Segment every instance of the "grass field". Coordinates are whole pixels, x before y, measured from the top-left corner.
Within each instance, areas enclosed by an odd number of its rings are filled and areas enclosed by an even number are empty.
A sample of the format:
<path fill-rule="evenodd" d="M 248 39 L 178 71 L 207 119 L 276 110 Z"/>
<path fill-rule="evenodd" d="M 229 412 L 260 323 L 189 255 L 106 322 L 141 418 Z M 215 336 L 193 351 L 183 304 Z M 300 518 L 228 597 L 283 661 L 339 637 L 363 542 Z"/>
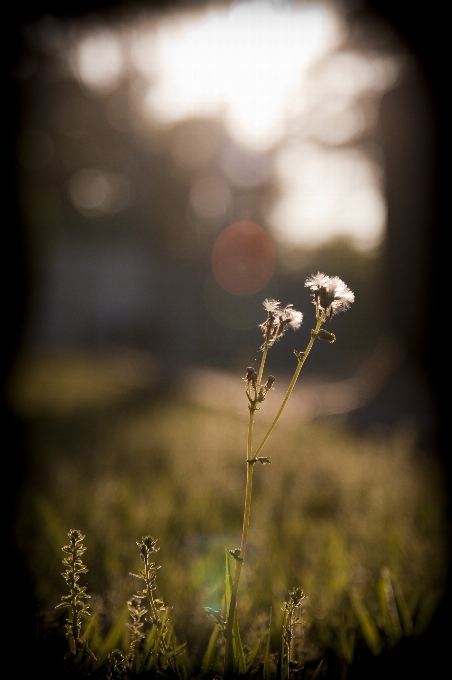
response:
<path fill-rule="evenodd" d="M 239 546 L 242 517 L 245 477 L 246 402 L 243 393 L 243 415 L 221 405 L 221 391 L 212 380 L 212 404 L 199 404 L 173 382 L 164 389 L 148 388 L 120 357 L 99 358 L 93 355 L 69 354 L 30 358 L 18 369 L 10 397 L 27 433 L 29 463 L 22 490 L 16 533 L 34 583 L 36 599 L 49 622 L 58 618 L 54 608 L 65 588 L 61 573 L 62 548 L 70 528 L 79 528 L 85 535 L 87 574 L 84 578 L 98 626 L 92 645 L 98 649 L 120 617 L 125 621 L 125 604 L 137 586 L 129 574 L 140 566 L 135 542 L 148 533 L 156 538 L 160 547 L 158 590 L 171 609 L 171 620 L 179 638 L 186 641 L 193 666 L 201 662 L 213 624 L 200 607 L 223 608 L 225 550 Z M 290 588 L 300 585 L 308 596 L 297 632 L 297 656 L 304 662 L 322 657 L 322 650 L 330 649 L 347 664 L 353 656 L 353 640 L 376 654 L 405 635 L 419 635 L 427 625 L 443 590 L 447 563 L 441 471 L 433 458 L 417 449 L 411 430 L 361 435 L 348 431 L 339 420 L 320 419 L 300 423 L 292 412 L 276 429 L 265 450 L 272 464 L 256 467 L 248 552 L 239 594 L 239 620 L 244 640 L 250 647 L 260 630 L 267 630 L 270 608 L 273 612 L 272 645 L 277 650 L 282 618 L 282 605 Z M 128 628 L 123 626 L 122 644 L 127 645 Z"/>

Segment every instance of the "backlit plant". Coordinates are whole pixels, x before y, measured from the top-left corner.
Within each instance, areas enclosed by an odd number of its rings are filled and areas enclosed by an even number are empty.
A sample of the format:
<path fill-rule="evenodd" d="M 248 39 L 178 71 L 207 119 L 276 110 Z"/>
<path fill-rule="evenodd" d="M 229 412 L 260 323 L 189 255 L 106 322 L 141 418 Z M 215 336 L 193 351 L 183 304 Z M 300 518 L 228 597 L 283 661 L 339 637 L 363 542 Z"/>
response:
<path fill-rule="evenodd" d="M 79 652 L 86 644 L 81 637 L 81 630 L 83 618 L 90 616 L 89 607 L 85 601 L 91 597 L 86 593 L 87 586 L 79 586 L 80 576 L 88 571 L 87 567 L 82 562 L 81 557 L 86 550 L 83 544 L 85 536 L 78 530 L 69 530 L 70 543 L 62 548 L 63 552 L 67 555 L 62 561 L 66 569 L 62 574 L 69 588 L 69 593 L 61 598 L 62 602 L 55 608 L 66 608 L 70 610 L 66 622 L 66 636 L 69 642 L 71 651 L 75 654 Z"/>
<path fill-rule="evenodd" d="M 236 614 L 237 597 L 242 567 L 245 559 L 250 519 L 253 472 L 255 463 L 265 464 L 270 462 L 269 457 L 259 456 L 279 419 L 293 390 L 302 368 L 316 340 L 321 339 L 333 344 L 337 338 L 334 334 L 322 328 L 326 321 L 341 311 L 347 310 L 354 301 L 354 294 L 339 277 L 331 277 L 319 272 L 306 280 L 305 285 L 311 290 L 315 311 L 316 323 L 305 351 L 293 351 L 298 360 L 294 374 L 277 413 L 261 442 L 253 453 L 253 429 L 255 414 L 273 386 L 275 379 L 271 374 L 263 383 L 264 369 L 269 349 L 280 339 L 289 328 L 296 330 L 300 327 L 303 319 L 302 313 L 293 309 L 291 303 L 282 309 L 280 302 L 272 299 L 265 300 L 263 305 L 268 317 L 260 326 L 263 334 L 262 356 L 258 372 L 251 366 L 247 368 L 245 378 L 249 415 L 246 454 L 247 474 L 241 544 L 239 548 L 229 551 L 236 561 L 235 572 L 227 619 L 224 670 L 224 676 L 234 674 L 233 653 L 233 631 Z"/>
<path fill-rule="evenodd" d="M 217 646 L 217 639 L 220 633 L 224 642 L 223 677 L 249 674 L 256 663 L 262 637 L 250 652 L 242 646 L 237 619 L 237 599 L 241 573 L 245 560 L 250 521 L 253 474 L 255 463 L 268 464 L 271 459 L 261 453 L 284 410 L 308 355 L 317 339 L 334 343 L 337 337 L 322 326 L 336 314 L 347 310 L 354 301 L 354 294 L 341 279 L 318 272 L 306 280 L 305 285 L 310 289 L 315 310 L 315 327 L 311 332 L 309 341 L 304 351 L 293 350 L 298 361 L 293 376 L 275 416 L 258 446 L 254 449 L 253 430 L 255 415 L 274 386 L 275 378 L 271 375 L 263 378 L 268 352 L 289 329 L 296 330 L 302 325 L 303 315 L 289 304 L 283 308 L 278 300 L 266 299 L 263 304 L 267 317 L 259 327 L 262 332 L 263 342 L 260 348 L 262 355 L 259 368 L 248 367 L 244 378 L 249 414 L 246 448 L 247 474 L 241 543 L 239 548 L 228 550 L 235 562 L 234 578 L 229 571 L 229 556 L 226 552 L 225 602 L 227 615 L 208 607 L 202 608 L 215 619 L 215 628 L 204 657 L 202 676 L 212 675 Z M 168 608 L 160 598 L 156 597 L 156 582 L 158 567 L 153 561 L 158 550 L 155 539 L 148 535 L 137 542 L 143 567 L 132 575 L 144 584 L 127 603 L 130 618 L 128 650 L 113 649 L 108 655 L 107 676 L 110 680 L 126 679 L 142 673 L 148 673 L 181 678 L 188 677 L 187 665 L 178 661 L 185 647 L 178 644 L 168 620 Z M 80 575 L 88 571 L 80 558 L 85 550 L 82 542 L 84 537 L 79 530 L 70 530 L 70 544 L 62 548 L 67 555 L 63 561 L 67 568 L 63 575 L 70 588 L 69 594 L 62 597 L 60 606 L 70 609 L 65 628 L 72 653 L 82 650 L 94 658 L 81 636 L 82 618 L 90 615 L 88 610 L 86 588 L 78 585 Z M 294 627 L 301 622 L 295 611 L 300 608 L 306 596 L 299 586 L 292 590 L 283 606 L 283 620 L 277 674 L 277 678 L 292 680 L 293 675 L 301 669 L 294 657 Z M 262 667 L 264 679 L 269 680 L 271 676 L 270 635 L 269 629 L 265 658 Z M 318 677 L 322 662 L 313 676 Z"/>

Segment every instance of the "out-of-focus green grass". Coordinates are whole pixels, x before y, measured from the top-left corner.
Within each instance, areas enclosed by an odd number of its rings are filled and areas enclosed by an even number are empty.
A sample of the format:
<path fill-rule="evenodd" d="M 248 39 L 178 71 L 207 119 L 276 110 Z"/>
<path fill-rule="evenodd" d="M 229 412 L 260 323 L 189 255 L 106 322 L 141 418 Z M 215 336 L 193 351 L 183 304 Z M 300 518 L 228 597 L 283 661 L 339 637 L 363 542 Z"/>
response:
<path fill-rule="evenodd" d="M 213 624 L 200 609 L 204 606 L 221 608 L 224 578 L 224 550 L 239 547 L 244 498 L 247 412 L 243 394 L 243 418 L 227 410 L 202 407 L 178 395 L 177 384 L 169 385 L 163 396 L 140 386 L 139 371 L 121 358 L 69 354 L 24 360 L 11 387 L 11 399 L 27 430 L 30 464 L 24 481 L 16 532 L 34 579 L 37 598 L 50 617 L 65 588 L 61 573 L 62 548 L 70 528 L 79 528 L 86 536 L 88 574 L 82 578 L 93 598 L 92 603 L 105 634 L 134 591 L 137 583 L 128 574 L 140 566 L 135 541 L 148 533 L 160 541 L 158 590 L 167 604 L 174 606 L 170 617 L 180 637 L 188 639 L 192 655 L 203 653 Z M 301 423 L 282 419 L 264 451 L 273 462 L 255 469 L 249 545 L 239 596 L 239 618 L 244 632 L 266 622 L 272 605 L 276 631 L 282 618 L 281 606 L 289 588 L 300 584 L 308 595 L 304 614 L 306 645 L 329 645 L 344 655 L 344 631 L 357 627 L 356 602 L 362 602 L 376 625 L 384 629 L 385 623 L 377 592 L 382 570 L 386 568 L 396 577 L 414 621 L 415 633 L 426 625 L 442 588 L 446 563 L 440 472 L 434 460 L 416 450 L 410 431 L 359 436 L 332 421 Z M 221 394 L 212 383 L 212 404 L 221 404 Z M 270 399 L 281 399 L 281 393 L 271 393 Z"/>

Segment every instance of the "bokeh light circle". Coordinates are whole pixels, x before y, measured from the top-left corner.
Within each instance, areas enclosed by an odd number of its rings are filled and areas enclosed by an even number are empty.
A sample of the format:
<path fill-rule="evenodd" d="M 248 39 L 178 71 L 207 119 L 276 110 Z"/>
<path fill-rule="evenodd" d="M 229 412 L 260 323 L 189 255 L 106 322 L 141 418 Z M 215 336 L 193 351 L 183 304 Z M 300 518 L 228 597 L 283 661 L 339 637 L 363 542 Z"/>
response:
<path fill-rule="evenodd" d="M 213 275 L 218 283 L 225 291 L 238 296 L 248 296 L 260 291 L 269 281 L 273 276 L 275 265 L 275 254 L 273 244 L 269 236 L 261 226 L 249 220 L 241 220 L 230 225 L 220 234 L 214 245 L 211 258 Z"/>

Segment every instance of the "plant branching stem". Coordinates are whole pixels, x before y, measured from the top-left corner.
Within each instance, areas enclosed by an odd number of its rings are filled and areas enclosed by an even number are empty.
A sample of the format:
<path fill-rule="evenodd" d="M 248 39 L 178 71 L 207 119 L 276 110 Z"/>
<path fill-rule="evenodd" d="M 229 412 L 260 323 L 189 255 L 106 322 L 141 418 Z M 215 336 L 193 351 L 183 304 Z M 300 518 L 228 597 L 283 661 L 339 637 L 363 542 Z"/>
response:
<path fill-rule="evenodd" d="M 254 402 L 251 402 L 249 408 L 249 414 L 247 444 L 247 472 L 244 513 L 240 551 L 240 560 L 236 561 L 233 585 L 232 589 L 227 621 L 225 654 L 224 665 L 224 675 L 226 678 L 230 670 L 229 666 L 231 658 L 232 636 L 234 617 L 236 608 L 238 588 L 239 584 L 241 571 L 246 551 L 250 517 L 252 489 L 252 483 L 254 463 L 250 462 L 252 453 L 252 443 L 254 416 L 257 406 L 257 399 L 269 346 L 268 340 L 266 340 L 256 383 L 254 390 Z"/>
<path fill-rule="evenodd" d="M 257 458 L 262 450 L 278 421 L 286 405 L 293 390 L 302 368 L 313 345 L 321 326 L 325 320 L 324 313 L 318 317 L 315 330 L 311 335 L 311 337 L 305 351 L 300 355 L 296 369 L 281 405 L 274 419 L 263 438 L 256 451 L 253 457 Z"/>
<path fill-rule="evenodd" d="M 77 651 L 79 640 L 79 633 L 80 627 L 79 622 L 79 618 L 77 610 L 77 598 L 76 594 L 77 581 L 75 577 L 75 571 L 73 570 L 71 577 L 71 582 L 70 586 L 72 595 L 71 601 L 72 621 L 72 634 L 74 639 L 75 649 L 74 653 L 78 652 Z M 76 549 L 72 557 L 74 564 L 76 559 Z"/>
<path fill-rule="evenodd" d="M 288 680 L 292 680 L 292 667 L 291 663 L 292 659 L 292 645 L 293 623 L 293 610 L 291 609 L 288 615 L 288 629 L 289 633 L 288 640 Z"/>
<path fill-rule="evenodd" d="M 148 599 L 151 606 L 152 620 L 161 626 L 165 625 L 160 618 L 154 599 L 153 590 L 152 568 L 146 555 L 145 564 L 145 569 L 147 592 Z M 166 656 L 168 653 L 168 647 L 166 643 L 164 635 L 162 630 L 161 640 L 160 644 L 163 652 Z M 175 672 L 175 667 L 173 658 L 169 658 L 169 663 L 174 674 Z"/>
<path fill-rule="evenodd" d="M 257 397 L 261 382 L 265 363 L 269 347 L 268 337 L 264 345 L 262 358 L 256 383 L 254 403 L 250 402 L 250 413 L 248 426 L 247 449 L 247 473 L 244 514 L 240 552 L 240 560 L 236 560 L 235 570 L 227 621 L 225 646 L 224 669 L 224 678 L 230 677 L 233 673 L 231 666 L 233 637 L 233 627 L 240 577 L 246 550 L 250 517 L 252 489 L 252 483 L 254 463 L 277 423 L 284 409 L 293 390 L 301 370 L 313 345 L 321 326 L 326 321 L 325 312 L 320 313 L 317 306 L 316 310 L 317 324 L 304 353 L 300 353 L 297 366 L 282 403 L 274 419 L 253 456 L 252 455 L 252 441 L 254 418 Z"/>

